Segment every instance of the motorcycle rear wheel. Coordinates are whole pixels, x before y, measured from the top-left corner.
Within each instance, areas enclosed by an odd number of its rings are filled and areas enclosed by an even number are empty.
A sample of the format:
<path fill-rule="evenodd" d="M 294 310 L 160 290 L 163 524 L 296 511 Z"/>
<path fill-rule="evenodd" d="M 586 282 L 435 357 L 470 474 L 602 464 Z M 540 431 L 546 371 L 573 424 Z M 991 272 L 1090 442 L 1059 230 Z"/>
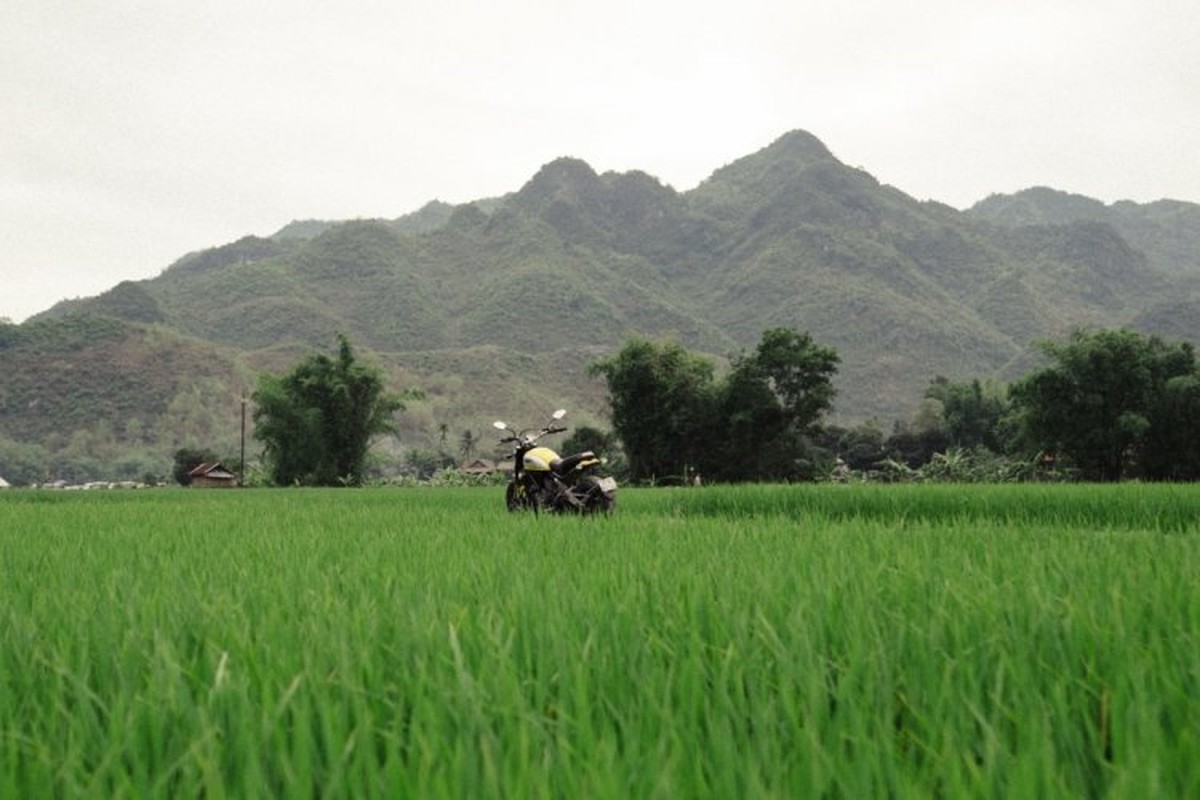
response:
<path fill-rule="evenodd" d="M 610 514 L 615 510 L 616 502 L 615 492 L 606 492 L 600 486 L 597 478 L 589 475 L 581 478 L 578 485 L 583 495 L 582 514 Z"/>

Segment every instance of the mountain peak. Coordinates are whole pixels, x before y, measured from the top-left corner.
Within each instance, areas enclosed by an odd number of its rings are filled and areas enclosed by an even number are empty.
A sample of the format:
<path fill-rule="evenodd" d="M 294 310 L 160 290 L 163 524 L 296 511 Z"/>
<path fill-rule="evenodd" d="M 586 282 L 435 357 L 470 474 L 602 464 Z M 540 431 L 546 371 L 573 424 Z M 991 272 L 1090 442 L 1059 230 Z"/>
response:
<path fill-rule="evenodd" d="M 832 153 L 827 148 L 817 137 L 806 131 L 797 129 L 786 133 L 760 152 L 760 154 L 812 162 L 834 160 Z"/>
<path fill-rule="evenodd" d="M 1008 225 L 1033 224 L 1064 224 L 1080 220 L 1104 218 L 1105 206 L 1101 201 L 1084 196 L 1042 186 L 1037 186 L 1022 190 L 1014 194 L 993 194 L 975 204 L 967 213 L 973 216 Z"/>
<path fill-rule="evenodd" d="M 554 219 L 561 223 L 564 215 L 573 218 L 580 213 L 589 214 L 599 213 L 604 207 L 605 186 L 600 177 L 587 163 L 577 158 L 561 157 L 544 165 L 512 198 L 513 205 L 535 216 Z"/>
<path fill-rule="evenodd" d="M 797 199 L 805 197 L 812 199 L 824 196 L 831 202 L 817 199 L 820 204 L 847 205 L 846 196 L 875 190 L 878 184 L 867 175 L 842 164 L 819 139 L 804 130 L 794 130 L 780 137 L 766 147 L 721 167 L 689 194 L 696 201 L 711 208 L 725 209 L 721 214 L 746 212 L 750 208 L 752 216 L 759 209 L 769 206 L 777 207 L 781 198 L 792 214 L 798 211 Z M 869 200 L 863 200 L 859 206 L 872 204 Z"/>
<path fill-rule="evenodd" d="M 565 192 L 573 194 L 589 190 L 599 182 L 599 177 L 593 168 L 581 159 L 570 157 L 560 157 L 542 166 L 518 193 L 524 195 L 553 195 Z"/>
<path fill-rule="evenodd" d="M 795 130 L 782 136 L 766 147 L 754 153 L 736 160 L 715 171 L 704 183 L 709 184 L 730 184 L 742 186 L 753 186 L 759 189 L 777 184 L 814 167 L 842 166 L 821 141 L 807 131 Z"/>

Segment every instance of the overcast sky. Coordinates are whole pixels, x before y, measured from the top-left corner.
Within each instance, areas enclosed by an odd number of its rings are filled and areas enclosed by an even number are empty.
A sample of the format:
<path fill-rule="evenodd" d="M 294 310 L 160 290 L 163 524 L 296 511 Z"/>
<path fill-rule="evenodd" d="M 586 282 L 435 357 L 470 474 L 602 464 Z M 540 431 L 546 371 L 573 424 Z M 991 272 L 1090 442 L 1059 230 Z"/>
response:
<path fill-rule="evenodd" d="M 436 199 L 456 203 L 516 191 L 545 163 L 559 156 L 581 157 L 599 171 L 641 169 L 679 190 L 690 189 L 718 168 L 797 128 L 816 134 L 840 160 L 916 197 L 965 208 L 990 194 L 1044 185 L 1109 201 L 1169 198 L 1200 202 L 1200 4 L 1193 0 L 746 0 L 730 3 L 689 0 L 289 1 L 225 0 L 5 0 L 0 6 L 0 316 L 18 322 L 63 298 L 95 295 L 124 280 L 154 277 L 180 255 L 252 234 L 269 235 L 293 219 L 394 218 Z"/>

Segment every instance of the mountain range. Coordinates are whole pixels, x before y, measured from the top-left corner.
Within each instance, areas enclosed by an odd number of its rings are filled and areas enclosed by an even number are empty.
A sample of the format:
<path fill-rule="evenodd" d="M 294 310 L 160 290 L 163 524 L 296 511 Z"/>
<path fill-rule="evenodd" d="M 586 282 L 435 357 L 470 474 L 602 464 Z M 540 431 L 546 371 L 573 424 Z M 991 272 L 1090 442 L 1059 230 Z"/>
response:
<path fill-rule="evenodd" d="M 521 425 L 538 423 L 551 408 L 568 406 L 575 422 L 604 425 L 604 386 L 584 373 L 588 364 L 615 353 L 631 335 L 674 340 L 723 364 L 755 346 L 764 329 L 785 325 L 808 333 L 840 354 L 834 420 L 846 425 L 872 418 L 886 423 L 909 416 L 933 377 L 1013 379 L 1036 363 L 1035 340 L 1065 336 L 1072 328 L 1126 326 L 1173 340 L 1200 342 L 1200 205 L 1177 201 L 1107 203 L 1043 187 L 990 197 L 965 210 L 915 198 L 839 161 L 810 133 L 795 131 L 719 169 L 694 189 L 680 193 L 644 172 L 598 173 L 578 158 L 557 158 L 509 195 L 458 205 L 435 202 L 399 219 L 293 222 L 268 237 L 253 236 L 181 257 L 153 279 L 123 282 L 99 296 L 63 302 L 17 326 L 0 324 L 0 438 L 56 450 L 103 441 L 167 448 L 212 440 L 227 444 L 258 372 L 284 370 L 314 350 L 332 351 L 340 331 L 399 388 L 421 388 L 427 396 L 402 415 L 402 441 L 429 445 L 450 431 L 483 431 L 497 416 Z"/>

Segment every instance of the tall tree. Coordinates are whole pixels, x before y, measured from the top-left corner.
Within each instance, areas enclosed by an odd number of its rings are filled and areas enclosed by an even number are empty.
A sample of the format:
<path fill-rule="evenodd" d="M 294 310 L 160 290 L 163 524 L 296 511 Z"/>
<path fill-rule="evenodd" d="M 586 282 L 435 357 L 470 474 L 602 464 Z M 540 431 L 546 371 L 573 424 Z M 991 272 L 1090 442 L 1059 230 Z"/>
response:
<path fill-rule="evenodd" d="M 254 396 L 255 437 L 264 443 L 267 469 L 277 485 L 302 484 L 328 486 L 361 484 L 368 449 L 373 436 L 396 431 L 392 415 L 404 408 L 404 396 L 386 392 L 379 369 L 357 362 L 347 337 L 339 335 L 339 350 L 336 360 L 320 353 L 310 356 L 284 376 L 263 375 Z"/>
<path fill-rule="evenodd" d="M 924 394 L 926 399 L 939 401 L 942 407 L 941 416 L 950 445 L 963 448 L 984 447 L 994 452 L 1001 452 L 1000 423 L 1007 410 L 1003 389 L 993 384 L 986 387 L 977 379 L 967 383 L 954 383 L 939 375 L 931 383 Z"/>
<path fill-rule="evenodd" d="M 459 451 L 463 459 L 469 461 L 474 457 L 480 437 L 471 430 L 467 429 L 462 432 L 460 439 L 460 444 Z"/>
<path fill-rule="evenodd" d="M 718 476 L 731 480 L 804 478 L 811 474 L 810 437 L 817 432 L 822 416 L 831 407 L 835 392 L 832 381 L 839 358 L 834 350 L 814 343 L 810 335 L 785 328 L 773 328 L 764 332 L 756 349 L 751 355 L 739 360 L 722 388 L 721 401 L 725 444 L 720 462 L 708 468 Z"/>
<path fill-rule="evenodd" d="M 639 481 L 683 477 L 696 464 L 707 436 L 711 436 L 710 425 L 713 396 L 713 366 L 711 362 L 690 353 L 675 342 L 657 344 L 638 337 L 628 341 L 616 356 L 592 365 L 589 371 L 606 379 L 609 390 L 614 434 L 622 441 L 632 480 Z"/>
<path fill-rule="evenodd" d="M 1117 481 L 1136 468 L 1155 478 L 1165 454 L 1147 445 L 1156 442 L 1163 446 L 1179 436 L 1172 400 L 1179 408 L 1193 409 L 1187 382 L 1176 379 L 1196 376 L 1195 356 L 1190 343 L 1170 345 L 1157 338 L 1123 330 L 1075 331 L 1066 343 L 1045 342 L 1040 345 L 1052 363 L 1018 381 L 1010 389 L 1021 437 L 1027 446 L 1065 455 L 1087 479 Z"/>
<path fill-rule="evenodd" d="M 807 332 L 801 333 L 788 328 L 781 327 L 765 330 L 753 355 L 745 365 L 759 380 L 764 380 L 778 399 L 785 424 L 800 435 L 816 431 L 822 416 L 831 408 L 835 394 L 832 379 L 840 359 L 834 349 L 817 344 Z"/>
<path fill-rule="evenodd" d="M 1152 423 L 1141 457 L 1145 477 L 1156 480 L 1200 480 L 1200 372 L 1168 378 L 1151 416 Z"/>
<path fill-rule="evenodd" d="M 631 339 L 615 357 L 591 366 L 592 371 L 607 378 L 612 410 L 613 431 L 622 442 L 632 480 L 688 477 L 691 469 L 721 480 L 792 479 L 806 477 L 811 471 L 809 438 L 819 429 L 820 419 L 832 402 L 834 392 L 831 381 L 838 359 L 834 350 L 815 344 L 809 336 L 784 328 L 766 330 L 755 353 L 738 361 L 726 382 L 713 383 L 713 364 L 673 343 L 657 344 L 641 339 Z"/>

